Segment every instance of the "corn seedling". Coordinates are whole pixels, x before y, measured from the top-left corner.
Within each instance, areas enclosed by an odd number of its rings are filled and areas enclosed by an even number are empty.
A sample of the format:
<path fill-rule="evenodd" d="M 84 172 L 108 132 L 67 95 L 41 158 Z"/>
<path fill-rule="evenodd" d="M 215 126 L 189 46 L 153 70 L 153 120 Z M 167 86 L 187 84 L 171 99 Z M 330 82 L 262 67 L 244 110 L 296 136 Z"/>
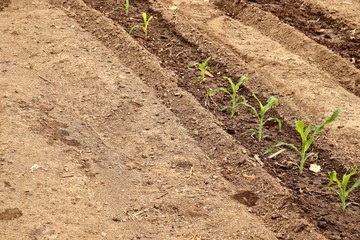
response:
<path fill-rule="evenodd" d="M 259 123 L 258 129 L 250 129 L 256 132 L 258 137 L 258 141 L 261 142 L 263 138 L 263 128 L 265 124 L 269 121 L 274 121 L 278 122 L 279 130 L 281 130 L 282 124 L 280 119 L 278 118 L 270 117 L 266 119 L 265 118 L 265 114 L 274 106 L 278 105 L 278 99 L 272 96 L 267 100 L 267 104 L 264 106 L 254 93 L 252 93 L 252 96 L 258 101 L 260 109 L 259 113 L 256 108 L 246 102 L 241 102 L 240 105 L 242 105 L 246 107 L 249 107 L 257 118 Z"/>
<path fill-rule="evenodd" d="M 349 174 L 345 173 L 342 178 L 342 181 L 340 182 L 337 177 L 337 172 L 333 170 L 334 171 L 329 172 L 329 183 L 327 187 L 330 190 L 334 191 L 338 194 L 341 201 L 341 203 L 340 207 L 343 212 L 348 205 L 352 204 L 350 202 L 346 202 L 348 195 L 356 188 L 360 186 L 360 180 L 357 180 L 348 190 L 347 187 L 348 183 L 351 177 L 356 174 L 357 169 L 359 165 L 356 164 L 353 170 Z M 336 183 L 339 189 L 339 191 L 338 191 L 333 187 L 331 186 L 335 183 Z"/>
<path fill-rule="evenodd" d="M 244 83 L 248 81 L 248 77 L 244 76 L 241 76 L 237 84 L 234 84 L 234 83 L 231 78 L 225 77 L 224 78 L 229 81 L 229 82 L 231 86 L 231 91 L 224 87 L 220 87 L 213 89 L 209 91 L 208 95 L 211 96 L 215 95 L 218 91 L 223 91 L 224 93 L 229 95 L 231 99 L 231 106 L 226 106 L 221 109 L 222 111 L 228 108 L 232 109 L 231 110 L 231 117 L 234 117 L 235 113 L 238 111 L 238 107 L 242 104 L 241 103 L 245 101 L 245 99 L 243 96 L 239 96 L 238 93 L 240 86 Z M 240 103 L 240 99 L 242 100 Z"/>
<path fill-rule="evenodd" d="M 130 4 L 129 0 L 125 0 L 125 5 L 124 3 L 125 11 L 126 16 L 128 16 L 128 15 Z M 116 7 L 111 11 L 113 12 L 118 11 L 120 7 Z M 116 5 L 119 5 L 120 0 L 116 0 Z"/>
<path fill-rule="evenodd" d="M 150 22 L 153 18 L 153 16 L 148 17 L 146 12 L 143 12 L 142 14 L 143 22 L 142 29 L 145 35 L 145 38 L 147 38 L 148 32 L 148 26 Z M 139 27 L 141 27 L 137 24 L 135 24 L 130 28 L 129 33 L 131 35 L 133 31 Z"/>
<path fill-rule="evenodd" d="M 125 0 L 125 4 L 124 4 L 126 17 L 127 15 L 128 17 L 130 4 L 129 0 Z"/>
<path fill-rule="evenodd" d="M 142 13 L 143 23 L 143 27 L 142 27 L 144 34 L 145 32 L 145 37 L 147 37 L 148 30 L 148 26 L 150 22 L 153 18 L 153 16 L 150 16 L 148 19 L 146 12 L 144 12 Z"/>
<path fill-rule="evenodd" d="M 137 24 L 133 24 L 135 25 L 132 25 L 129 31 L 129 35 L 132 35 L 133 31 L 139 27 L 139 25 Z"/>
<path fill-rule="evenodd" d="M 200 81 L 204 81 L 205 79 L 206 72 L 211 70 L 210 66 L 208 66 L 208 63 L 211 58 L 211 57 L 212 56 L 208 57 L 205 61 L 200 63 L 198 62 L 192 62 L 187 66 L 190 67 L 195 67 L 197 66 L 200 71 L 200 75 L 199 77 Z"/>
<path fill-rule="evenodd" d="M 304 165 L 306 161 L 309 157 L 313 157 L 318 158 L 318 154 L 313 152 L 308 152 L 308 151 L 312 144 L 315 139 L 315 136 L 327 125 L 334 121 L 340 112 L 338 108 L 325 122 L 320 125 L 317 126 L 310 136 L 309 135 L 312 130 L 312 125 L 310 124 L 304 131 L 304 122 L 300 120 L 296 120 L 296 130 L 299 134 L 301 138 L 301 149 L 299 149 L 293 144 L 291 144 L 283 142 L 278 142 L 277 144 L 266 150 L 265 154 L 268 153 L 272 152 L 275 148 L 283 146 L 287 147 L 295 151 L 300 157 L 300 162 L 298 163 L 294 163 L 292 164 L 296 165 L 299 169 L 301 175 L 303 172 Z"/>

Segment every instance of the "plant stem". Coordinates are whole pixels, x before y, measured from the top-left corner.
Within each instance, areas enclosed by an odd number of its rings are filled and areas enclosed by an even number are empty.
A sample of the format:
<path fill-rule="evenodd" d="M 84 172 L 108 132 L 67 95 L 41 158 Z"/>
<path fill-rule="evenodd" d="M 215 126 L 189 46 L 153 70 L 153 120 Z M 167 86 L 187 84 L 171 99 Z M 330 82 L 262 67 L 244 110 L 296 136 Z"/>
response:
<path fill-rule="evenodd" d="M 261 142 L 262 138 L 263 124 L 261 119 L 259 126 L 258 135 L 258 142 Z"/>
<path fill-rule="evenodd" d="M 232 101 L 231 116 L 232 118 L 234 116 L 236 111 L 236 107 L 237 101 L 236 100 L 236 96 L 233 96 L 236 94 L 232 94 L 234 95 L 231 95 Z"/>
<path fill-rule="evenodd" d="M 301 158 L 299 168 L 300 174 L 304 173 L 303 172 L 304 165 L 305 161 L 305 155 L 304 146 L 303 148 L 300 155 L 301 155 Z"/>

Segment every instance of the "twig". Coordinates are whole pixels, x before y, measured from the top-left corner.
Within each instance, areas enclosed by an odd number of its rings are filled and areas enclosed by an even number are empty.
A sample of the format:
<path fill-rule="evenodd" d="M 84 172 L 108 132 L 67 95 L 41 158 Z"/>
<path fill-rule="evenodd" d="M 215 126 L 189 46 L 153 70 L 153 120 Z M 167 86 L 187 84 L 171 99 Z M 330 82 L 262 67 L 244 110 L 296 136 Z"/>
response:
<path fill-rule="evenodd" d="M 150 209 L 147 208 L 131 215 L 132 218 L 137 218 L 139 220 L 138 216 L 144 213 L 145 212 L 146 212 Z"/>
<path fill-rule="evenodd" d="M 286 151 L 286 149 L 282 149 L 273 154 L 267 157 L 270 159 L 274 158 L 275 157 L 285 151 Z"/>
<path fill-rule="evenodd" d="M 168 192 L 165 193 L 156 198 L 157 199 L 159 199 L 169 194 L 168 193 Z"/>
<path fill-rule="evenodd" d="M 49 80 L 44 77 L 40 75 L 38 75 L 39 77 L 40 78 L 45 81 L 49 83 L 51 83 Z"/>

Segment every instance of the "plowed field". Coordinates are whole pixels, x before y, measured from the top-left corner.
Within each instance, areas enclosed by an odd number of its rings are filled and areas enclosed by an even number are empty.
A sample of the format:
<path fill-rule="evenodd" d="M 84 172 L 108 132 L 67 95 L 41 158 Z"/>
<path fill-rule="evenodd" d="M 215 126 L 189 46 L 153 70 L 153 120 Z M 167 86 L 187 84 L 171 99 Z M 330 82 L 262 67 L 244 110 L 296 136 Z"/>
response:
<path fill-rule="evenodd" d="M 0 43 L 0 84 L 2 91 L 0 110 L 0 171 L 2 178 L 0 189 L 0 228 L 0 239 L 267 239 L 359 239 L 360 187 L 351 192 L 347 200 L 352 203 L 342 212 L 338 195 L 326 188 L 330 171 L 335 170 L 339 178 L 354 168 L 360 159 L 360 11 L 360 3 L 356 1 L 332 1 L 212 0 L 208 1 L 198 0 L 131 1 L 127 15 L 122 1 L 106 0 L 50 0 L 24 1 L 0 2 L 0 31 L 3 37 Z M 258 108 L 254 93 L 264 105 L 271 96 L 278 98 L 280 104 L 270 109 L 266 116 L 282 119 L 281 131 L 276 121 L 269 121 L 264 127 L 264 138 L 260 143 L 252 129 L 257 128 L 259 122 L 250 108 L 239 106 L 232 118 L 230 109 L 231 99 L 223 90 L 209 96 L 209 91 L 221 87 L 231 89 L 228 78 L 237 83 L 242 75 L 250 79 L 238 88 L 239 100 Z M 301 147 L 301 139 L 295 128 L 295 121 L 301 119 L 306 125 L 320 125 L 338 108 L 340 115 L 316 136 L 308 152 L 318 153 L 318 157 L 308 157 L 302 175 L 297 166 L 300 157 L 289 148 L 277 148 L 274 155 L 263 153 L 281 140 Z M 200 70 L 189 65 L 194 62 L 200 63 L 209 58 L 204 80 L 199 80 Z M 149 22 L 147 36 L 143 31 L 144 13 L 153 19 Z M 321 167 L 320 171 L 310 171 L 311 163 Z M 350 179 L 349 186 L 360 178 L 360 173 Z"/>

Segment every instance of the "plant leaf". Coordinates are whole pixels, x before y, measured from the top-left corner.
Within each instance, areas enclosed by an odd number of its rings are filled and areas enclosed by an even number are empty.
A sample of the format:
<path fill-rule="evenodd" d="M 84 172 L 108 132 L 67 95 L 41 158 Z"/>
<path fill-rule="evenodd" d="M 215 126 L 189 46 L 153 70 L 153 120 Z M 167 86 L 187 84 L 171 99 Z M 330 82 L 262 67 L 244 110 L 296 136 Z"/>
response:
<path fill-rule="evenodd" d="M 336 119 L 340 112 L 340 109 L 337 109 L 324 123 L 316 127 L 316 128 L 312 135 L 315 137 L 315 135 L 317 135 L 324 127 L 332 122 Z"/>
<path fill-rule="evenodd" d="M 246 102 L 245 102 L 243 98 L 243 102 L 239 102 L 238 105 L 240 105 L 250 108 L 253 112 L 258 119 L 259 117 L 257 111 L 255 108 Z"/>
<path fill-rule="evenodd" d="M 208 63 L 208 62 L 211 58 L 211 56 L 210 56 L 203 62 L 206 67 Z"/>
<path fill-rule="evenodd" d="M 354 169 L 348 174 L 344 174 L 342 180 L 342 187 L 345 191 L 348 183 L 348 182 L 352 176 L 356 174 L 357 169 L 358 165 L 355 165 Z"/>
<path fill-rule="evenodd" d="M 195 66 L 199 65 L 199 63 L 194 61 L 191 62 L 186 66 L 190 68 L 192 67 L 196 67 Z"/>
<path fill-rule="evenodd" d="M 297 152 L 298 154 L 299 152 L 299 151 L 295 145 L 294 144 L 290 144 L 283 142 L 278 142 L 278 143 L 271 147 L 266 150 L 264 154 L 271 153 L 275 148 L 283 146 L 287 147 Z"/>
<path fill-rule="evenodd" d="M 264 123 L 264 124 L 268 121 L 275 121 L 279 124 L 278 125 L 280 132 L 282 128 L 282 123 L 280 119 L 279 118 L 269 117 Z"/>
<path fill-rule="evenodd" d="M 318 154 L 313 152 L 310 153 L 309 153 L 305 156 L 304 161 L 306 161 L 309 157 L 314 156 L 315 156 L 316 159 L 318 159 Z"/>
<path fill-rule="evenodd" d="M 356 181 L 352 186 L 352 187 L 347 190 L 348 193 L 352 192 L 354 189 L 360 186 L 360 180 Z"/>
<path fill-rule="evenodd" d="M 336 171 L 332 170 L 334 171 L 329 172 L 329 182 L 327 186 L 329 188 L 331 188 L 331 186 L 335 181 L 339 186 L 339 180 L 337 179 L 337 175 Z"/>
<path fill-rule="evenodd" d="M 274 105 L 278 105 L 278 99 L 272 96 L 268 99 L 267 103 L 262 109 L 263 114 L 265 115 L 266 112 Z"/>
<path fill-rule="evenodd" d="M 238 91 L 238 90 L 242 84 L 246 83 L 248 81 L 248 77 L 244 75 L 242 76 L 241 76 L 237 84 L 236 85 L 236 91 Z"/>
<path fill-rule="evenodd" d="M 222 90 L 222 88 L 214 88 L 216 89 L 212 89 L 208 92 L 208 96 L 212 96 L 216 94 L 218 91 Z"/>
<path fill-rule="evenodd" d="M 139 28 L 139 25 L 135 24 L 130 28 L 129 33 L 130 36 L 132 33 L 135 29 Z"/>

